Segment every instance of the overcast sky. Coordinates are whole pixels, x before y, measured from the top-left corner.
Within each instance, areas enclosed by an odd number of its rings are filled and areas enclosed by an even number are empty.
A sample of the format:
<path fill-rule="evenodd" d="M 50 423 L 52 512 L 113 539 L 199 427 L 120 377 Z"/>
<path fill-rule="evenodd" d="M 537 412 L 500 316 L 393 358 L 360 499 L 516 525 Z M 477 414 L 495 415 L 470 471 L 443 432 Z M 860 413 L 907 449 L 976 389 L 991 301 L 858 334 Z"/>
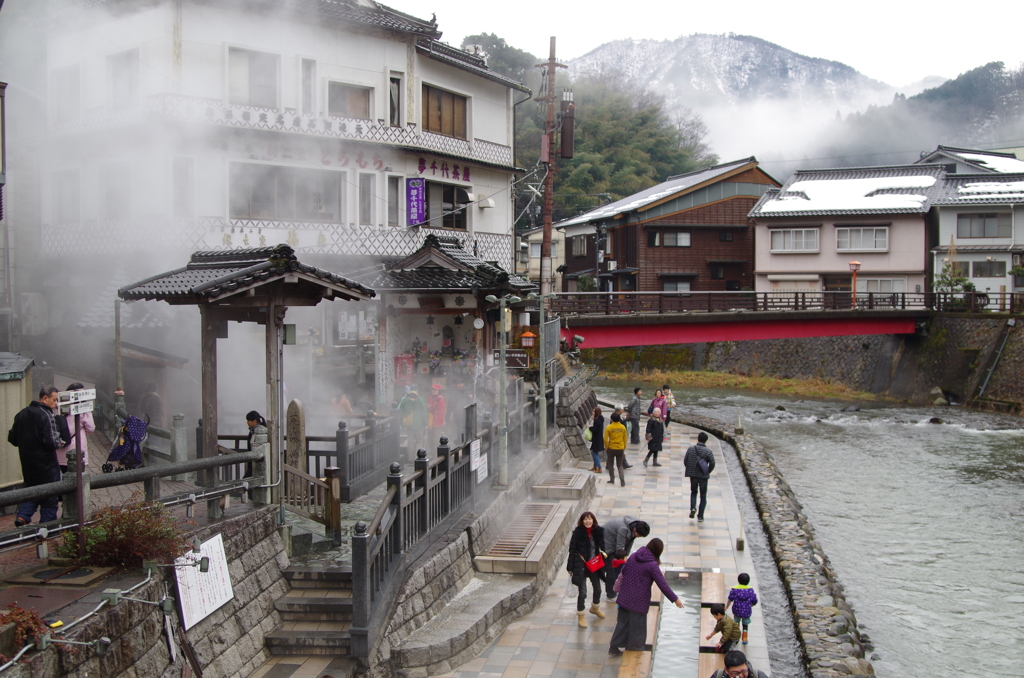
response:
<path fill-rule="evenodd" d="M 930 3 L 901 0 L 864 0 L 842 4 L 814 0 L 707 2 L 680 2 L 676 0 L 641 0 L 632 2 L 541 0 L 478 3 L 465 0 L 383 0 L 385 5 L 427 20 L 434 11 L 445 41 L 459 46 L 464 36 L 484 32 L 497 34 L 511 45 L 546 59 L 550 36 L 557 36 L 557 50 L 560 61 L 580 56 L 608 41 L 625 38 L 665 40 L 695 33 L 733 33 L 756 36 L 806 56 L 837 60 L 889 85 L 902 86 L 932 74 L 950 78 L 991 61 L 1004 61 L 1009 68 L 1024 62 L 1024 43 L 1016 26 L 1024 13 L 1020 0 L 990 0 L 965 3 Z"/>

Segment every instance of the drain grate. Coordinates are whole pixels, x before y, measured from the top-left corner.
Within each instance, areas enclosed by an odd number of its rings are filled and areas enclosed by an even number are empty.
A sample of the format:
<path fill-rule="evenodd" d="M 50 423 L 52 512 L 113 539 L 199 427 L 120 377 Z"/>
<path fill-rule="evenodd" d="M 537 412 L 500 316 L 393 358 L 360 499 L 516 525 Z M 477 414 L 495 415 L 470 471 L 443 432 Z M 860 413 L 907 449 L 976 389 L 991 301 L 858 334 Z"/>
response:
<path fill-rule="evenodd" d="M 571 487 L 574 481 L 579 474 L 575 473 L 558 473 L 552 472 L 545 475 L 544 479 L 537 485 L 541 487 Z"/>
<path fill-rule="evenodd" d="M 20 586 L 0 590 L 0 609 L 6 609 L 11 603 L 16 603 L 21 607 L 28 609 L 33 609 L 41 616 L 64 607 L 94 591 L 90 589 L 74 589 L 47 587 L 24 587 Z"/>
<path fill-rule="evenodd" d="M 493 557 L 521 557 L 528 553 L 540 536 L 546 524 L 550 519 L 557 505 L 553 504 L 524 504 L 522 511 L 509 524 L 498 540 L 485 555 Z"/>

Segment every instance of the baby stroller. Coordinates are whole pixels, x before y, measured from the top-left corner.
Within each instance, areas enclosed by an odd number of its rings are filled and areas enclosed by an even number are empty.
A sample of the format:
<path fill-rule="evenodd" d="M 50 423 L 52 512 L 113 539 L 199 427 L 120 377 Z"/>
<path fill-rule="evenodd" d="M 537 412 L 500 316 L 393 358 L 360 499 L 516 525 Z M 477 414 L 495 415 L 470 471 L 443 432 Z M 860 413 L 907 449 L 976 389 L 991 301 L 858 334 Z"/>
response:
<path fill-rule="evenodd" d="M 102 466 L 103 473 L 128 470 L 142 466 L 142 446 L 148 435 L 149 418 L 145 421 L 129 414 L 124 420 L 111 448 L 107 461 Z M 117 461 L 118 465 L 115 470 L 113 462 Z"/>

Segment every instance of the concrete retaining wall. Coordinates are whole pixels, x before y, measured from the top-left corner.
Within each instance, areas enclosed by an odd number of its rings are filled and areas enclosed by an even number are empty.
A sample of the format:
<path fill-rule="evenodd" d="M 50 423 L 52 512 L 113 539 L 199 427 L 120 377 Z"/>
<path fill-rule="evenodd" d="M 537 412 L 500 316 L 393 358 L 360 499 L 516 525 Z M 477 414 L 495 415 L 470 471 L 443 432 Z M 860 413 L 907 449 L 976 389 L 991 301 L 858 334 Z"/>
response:
<path fill-rule="evenodd" d="M 205 675 L 227 678 L 246 678 L 270 657 L 264 647 L 264 636 L 280 624 L 280 616 L 274 609 L 274 602 L 289 589 L 281 571 L 289 564 L 273 518 L 278 508 L 271 505 L 190 533 L 206 541 L 215 533 L 222 534 L 235 598 L 187 631 Z M 58 646 L 30 656 L 29 662 L 10 667 L 4 678 L 33 678 L 105 676 L 111 678 L 176 678 L 181 675 L 183 660 L 179 652 L 177 663 L 171 663 L 166 639 L 162 612 L 154 606 L 125 601 L 113 608 L 106 608 L 68 634 L 69 639 L 90 641 L 105 635 L 113 641 L 107 656 L 101 660 L 89 649 L 72 652 Z M 139 599 L 160 600 L 165 590 L 177 598 L 174 575 L 166 571 L 130 596 Z"/>
<path fill-rule="evenodd" d="M 717 420 L 674 409 L 673 420 L 708 431 L 732 444 L 735 448 L 769 540 L 778 569 L 792 606 L 797 635 L 805 655 L 805 663 L 812 678 L 836 678 L 840 676 L 866 676 L 875 673 L 871 663 L 865 659 L 865 648 L 860 637 L 854 612 L 845 599 L 842 585 L 818 542 L 798 500 L 769 453 L 750 435 L 736 435 L 734 427 Z"/>

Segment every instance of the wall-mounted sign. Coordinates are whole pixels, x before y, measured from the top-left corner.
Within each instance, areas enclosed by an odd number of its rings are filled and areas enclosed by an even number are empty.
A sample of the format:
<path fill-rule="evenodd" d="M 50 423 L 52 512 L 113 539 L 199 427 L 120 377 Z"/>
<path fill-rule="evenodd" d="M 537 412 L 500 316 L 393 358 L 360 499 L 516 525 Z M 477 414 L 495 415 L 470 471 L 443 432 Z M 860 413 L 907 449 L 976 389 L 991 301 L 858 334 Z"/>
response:
<path fill-rule="evenodd" d="M 529 357 L 525 351 L 510 349 L 506 349 L 506 367 L 512 369 L 527 369 L 529 366 Z M 500 365 L 500 349 L 493 349 L 493 358 L 494 364 Z"/>
<path fill-rule="evenodd" d="M 408 225 L 416 225 L 421 224 L 426 221 L 426 195 L 425 180 L 421 178 L 408 178 L 406 182 Z"/>
<path fill-rule="evenodd" d="M 219 533 L 207 541 L 202 543 L 199 554 L 189 552 L 175 560 L 179 599 L 182 613 L 183 625 L 186 630 L 201 621 L 233 598 L 233 592 L 222 537 Z M 190 564 L 203 557 L 209 557 L 209 571 L 204 573 Z"/>

